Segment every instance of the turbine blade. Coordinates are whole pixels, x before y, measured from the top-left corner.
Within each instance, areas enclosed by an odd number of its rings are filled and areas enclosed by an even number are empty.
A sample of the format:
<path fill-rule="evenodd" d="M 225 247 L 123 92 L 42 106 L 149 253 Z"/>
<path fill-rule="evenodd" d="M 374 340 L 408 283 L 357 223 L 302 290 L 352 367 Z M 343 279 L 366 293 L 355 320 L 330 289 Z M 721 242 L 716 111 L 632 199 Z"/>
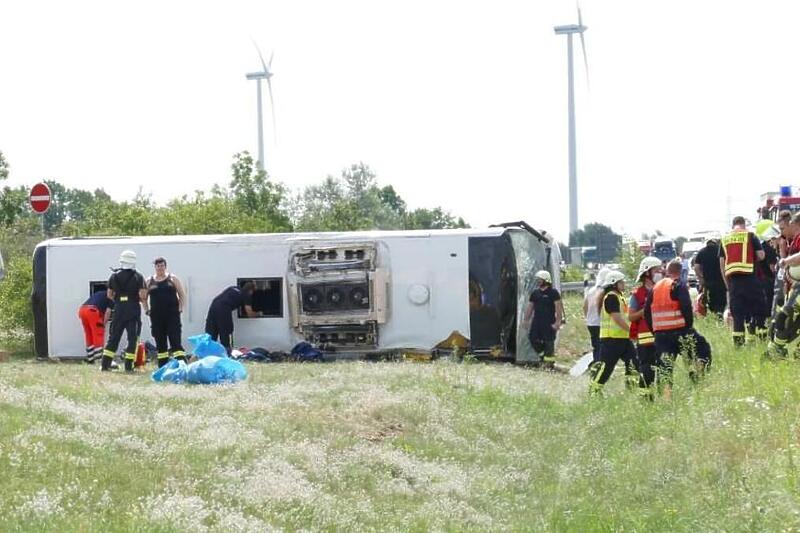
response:
<path fill-rule="evenodd" d="M 275 113 L 273 94 L 271 84 L 271 78 L 267 78 L 268 89 L 270 100 L 272 118 L 273 132 L 273 138 L 276 145 L 277 143 L 277 135 Z"/>
<path fill-rule="evenodd" d="M 584 37 L 584 33 L 580 31 L 580 38 L 583 56 L 587 81 L 587 88 L 589 85 L 589 70 Z"/>
<path fill-rule="evenodd" d="M 578 15 L 578 25 L 580 26 L 584 25 L 582 23 L 582 19 L 580 6 L 578 2 L 576 2 L 577 11 Z"/>
<path fill-rule="evenodd" d="M 271 65 L 273 60 L 274 54 L 274 49 L 271 53 L 271 55 L 269 61 L 267 65 L 271 68 Z"/>
<path fill-rule="evenodd" d="M 265 62 L 262 54 L 259 47 L 258 46 L 254 39 L 251 38 L 253 44 L 256 49 L 263 67 L 264 71 L 264 72 L 268 72 L 268 68 L 266 63 Z"/>

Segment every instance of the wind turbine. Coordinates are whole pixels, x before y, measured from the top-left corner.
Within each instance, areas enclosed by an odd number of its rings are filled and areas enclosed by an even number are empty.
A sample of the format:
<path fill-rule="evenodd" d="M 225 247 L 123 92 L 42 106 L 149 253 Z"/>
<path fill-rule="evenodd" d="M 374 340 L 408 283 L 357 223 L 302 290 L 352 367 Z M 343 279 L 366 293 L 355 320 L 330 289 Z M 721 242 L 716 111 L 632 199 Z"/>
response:
<path fill-rule="evenodd" d="M 269 62 L 265 62 L 257 43 L 253 42 L 259 56 L 263 69 L 259 72 L 246 73 L 246 80 L 256 80 L 257 84 L 258 144 L 258 158 L 257 165 L 261 170 L 265 170 L 264 161 L 263 119 L 262 116 L 262 95 L 261 84 L 262 80 L 266 80 L 269 92 L 273 123 L 273 132 L 274 138 L 276 133 L 275 122 L 274 102 L 271 85 L 271 78 L 273 75 L 271 68 L 274 52 L 271 54 Z"/>
<path fill-rule="evenodd" d="M 578 5 L 578 24 L 559 26 L 553 27 L 557 35 L 567 34 L 568 52 L 568 120 L 569 196 L 569 227 L 570 235 L 578 229 L 578 212 L 576 154 L 576 150 L 574 90 L 573 45 L 573 35 L 579 33 L 588 83 L 588 65 L 584 37 L 584 33 L 588 28 L 582 24 L 581 10 Z"/>

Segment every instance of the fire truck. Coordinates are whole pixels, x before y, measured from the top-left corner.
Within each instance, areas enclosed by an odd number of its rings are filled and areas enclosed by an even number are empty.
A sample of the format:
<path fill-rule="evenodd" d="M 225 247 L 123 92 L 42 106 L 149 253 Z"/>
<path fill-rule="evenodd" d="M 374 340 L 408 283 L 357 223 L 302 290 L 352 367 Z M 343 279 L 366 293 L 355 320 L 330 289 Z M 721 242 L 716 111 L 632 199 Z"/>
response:
<path fill-rule="evenodd" d="M 760 206 L 757 212 L 759 219 L 767 219 L 777 221 L 779 212 L 783 210 L 787 210 L 793 213 L 800 211 L 800 193 L 796 187 L 788 186 L 783 186 L 779 192 L 768 192 L 761 195 L 761 201 Z"/>

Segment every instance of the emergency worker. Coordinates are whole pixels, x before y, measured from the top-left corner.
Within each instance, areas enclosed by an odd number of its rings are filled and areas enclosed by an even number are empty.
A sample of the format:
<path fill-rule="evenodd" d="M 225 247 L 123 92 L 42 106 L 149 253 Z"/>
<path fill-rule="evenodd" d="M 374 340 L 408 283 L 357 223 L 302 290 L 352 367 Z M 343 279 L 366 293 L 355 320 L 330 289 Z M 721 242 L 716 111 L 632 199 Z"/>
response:
<path fill-rule="evenodd" d="M 696 274 L 705 307 L 711 312 L 721 317 L 727 305 L 727 293 L 719 260 L 719 239 L 707 239 L 704 247 L 696 255 L 693 262 L 693 268 Z"/>
<path fill-rule="evenodd" d="M 767 316 L 772 316 L 773 305 L 776 289 L 776 280 L 777 264 L 779 259 L 776 240 L 780 232 L 771 220 L 760 221 L 757 227 L 757 235 L 760 241 L 765 254 L 765 259 L 757 264 L 756 271 L 756 275 L 764 293 L 766 302 Z M 752 328 L 754 333 L 755 324 L 751 322 Z"/>
<path fill-rule="evenodd" d="M 654 333 L 656 356 L 660 361 L 659 387 L 663 385 L 665 397 L 671 397 L 674 364 L 678 355 L 683 354 L 690 366 L 689 377 L 696 382 L 705 372 L 711 363 L 711 348 L 707 340 L 693 328 L 693 315 L 691 299 L 687 285 L 680 282 L 681 264 L 678 260 L 667 265 L 667 277 L 657 282 L 648 295 L 644 307 L 644 318 Z"/>
<path fill-rule="evenodd" d="M 114 302 L 114 316 L 108 340 L 103 352 L 102 365 L 102 370 L 106 371 L 111 370 L 111 366 L 121 339 L 123 332 L 127 335 L 127 344 L 124 357 L 126 372 L 132 372 L 135 358 L 139 335 L 141 331 L 141 305 L 147 310 L 147 293 L 144 277 L 135 269 L 137 256 L 135 252 L 128 250 L 124 250 L 119 257 L 120 268 L 113 273 L 109 279 L 108 284 L 107 297 Z"/>
<path fill-rule="evenodd" d="M 230 355 L 232 348 L 232 336 L 234 329 L 232 313 L 243 306 L 246 316 L 252 318 L 264 315 L 260 312 L 254 311 L 252 307 L 252 298 L 255 287 L 254 281 L 246 281 L 241 288 L 232 285 L 224 290 L 213 299 L 208 311 L 205 328 L 205 332 L 209 334 L 214 341 L 219 340 Z"/>
<path fill-rule="evenodd" d="M 93 364 L 93 362 L 102 356 L 105 339 L 105 327 L 109 320 L 113 306 L 113 301 L 108 298 L 107 291 L 95 291 L 80 307 L 78 313 L 84 332 L 86 355 L 84 361 L 89 364 Z"/>
<path fill-rule="evenodd" d="M 635 349 L 629 338 L 630 327 L 625 318 L 628 313 L 627 304 L 623 295 L 624 287 L 624 276 L 621 272 L 612 270 L 606 275 L 604 291 L 599 301 L 599 311 L 601 315 L 600 340 L 600 361 L 592 364 L 590 368 L 590 394 L 596 394 L 601 392 L 605 384 L 610 378 L 618 361 L 622 359 L 625 364 L 626 386 L 630 389 L 636 387 L 639 380 L 636 368 L 637 367 Z"/>
<path fill-rule="evenodd" d="M 720 247 L 719 260 L 729 298 L 729 309 L 733 319 L 733 341 L 735 346 L 742 346 L 745 341 L 745 323 L 748 317 L 753 320 L 756 336 L 765 339 L 767 331 L 765 325 L 767 315 L 766 302 L 762 288 L 755 274 L 756 263 L 764 260 L 765 255 L 760 242 L 754 234 L 745 229 L 745 218 L 738 216 L 733 219 L 732 232 L 722 238 Z"/>
<path fill-rule="evenodd" d="M 583 309 L 584 316 L 587 329 L 589 331 L 593 357 L 592 363 L 599 362 L 599 347 L 600 315 L 598 305 L 598 300 L 603 292 L 605 278 L 610 269 L 603 267 L 597 274 L 595 284 L 586 291 L 584 296 Z"/>
<path fill-rule="evenodd" d="M 655 339 L 650 327 L 644 318 L 644 308 L 647 296 L 652 289 L 663 277 L 663 270 L 661 261 L 654 257 L 645 257 L 641 262 L 638 270 L 637 279 L 640 284 L 631 296 L 628 309 L 628 319 L 631 323 L 630 332 L 630 338 L 636 345 L 636 350 L 640 379 L 639 383 L 640 389 L 645 396 L 652 397 L 652 386 L 655 380 L 656 371 L 658 364 L 658 360 L 656 356 Z"/>
<path fill-rule="evenodd" d="M 800 214 L 792 216 L 788 209 L 780 212 L 778 220 L 778 227 L 781 233 L 778 250 L 781 257 L 776 274 L 777 279 L 772 314 L 773 321 L 772 326 L 773 331 L 772 340 L 768 347 L 768 354 L 779 357 L 786 357 L 786 345 L 795 338 L 798 318 L 795 306 L 797 298 L 797 284 L 784 269 L 794 265 L 794 259 L 791 263 L 787 260 L 800 252 Z"/>
<path fill-rule="evenodd" d="M 537 271 L 534 278 L 539 281 L 539 287 L 532 292 L 522 320 L 526 323 L 530 322 L 529 339 L 534 350 L 543 355 L 543 367 L 550 369 L 554 368 L 555 356 L 554 346 L 557 332 L 560 328 L 563 315 L 563 309 L 560 295 L 558 291 L 552 287 L 552 281 L 551 274 L 545 270 Z"/>
<path fill-rule="evenodd" d="M 152 335 L 156 343 L 158 366 L 160 367 L 166 364 L 170 357 L 186 361 L 186 354 L 181 343 L 182 326 L 181 321 L 181 314 L 186 304 L 186 295 L 180 279 L 167 271 L 167 262 L 163 257 L 159 257 L 154 260 L 155 273 L 147 279 L 146 284 L 149 300 L 149 311 Z"/>

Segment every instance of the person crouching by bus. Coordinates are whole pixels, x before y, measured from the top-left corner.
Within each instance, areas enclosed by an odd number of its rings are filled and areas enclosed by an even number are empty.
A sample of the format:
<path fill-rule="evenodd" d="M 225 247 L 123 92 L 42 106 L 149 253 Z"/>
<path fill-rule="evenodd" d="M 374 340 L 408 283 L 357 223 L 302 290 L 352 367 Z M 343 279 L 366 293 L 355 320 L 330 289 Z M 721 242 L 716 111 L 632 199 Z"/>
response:
<path fill-rule="evenodd" d="M 639 386 L 644 395 L 652 400 L 652 386 L 655 380 L 656 367 L 658 366 L 654 336 L 644 317 L 644 308 L 647 295 L 663 277 L 662 262 L 656 257 L 646 257 L 641 261 L 638 271 L 637 279 L 640 283 L 639 287 L 633 292 L 629 302 L 628 319 L 631 324 L 630 337 L 636 344 L 638 367 L 640 378 Z"/>
<path fill-rule="evenodd" d="M 162 257 L 158 257 L 154 261 L 155 274 L 149 277 L 146 282 L 149 300 L 149 311 L 151 326 L 151 332 L 156 344 L 158 365 L 160 367 L 166 364 L 170 357 L 186 361 L 186 354 L 182 346 L 181 339 L 182 332 L 181 315 L 186 303 L 186 295 L 180 279 L 167 271 L 167 261 Z"/>
<path fill-rule="evenodd" d="M 599 346 L 600 314 L 598 308 L 598 300 L 603 292 L 603 283 L 607 274 L 610 269 L 603 267 L 597 274 L 595 284 L 585 292 L 583 306 L 583 310 L 586 326 L 589 332 L 593 358 L 592 363 L 599 361 Z"/>
<path fill-rule="evenodd" d="M 122 252 L 119 259 L 121 267 L 109 277 L 107 295 L 114 303 L 114 315 L 108 341 L 103 352 L 102 365 L 102 370 L 106 371 L 111 370 L 111 366 L 121 339 L 123 332 L 126 333 L 127 343 L 125 354 L 125 368 L 126 372 L 132 372 L 136 355 L 136 350 L 141 329 L 141 305 L 147 310 L 147 293 L 144 277 L 135 268 L 137 256 L 135 252 L 128 250 Z"/>
<path fill-rule="evenodd" d="M 211 336 L 212 340 L 219 341 L 230 355 L 232 348 L 232 336 L 234 329 L 232 315 L 238 308 L 243 307 L 246 315 L 250 318 L 263 316 L 262 313 L 254 311 L 252 307 L 252 298 L 255 287 L 254 281 L 247 281 L 241 288 L 234 286 L 229 286 L 213 299 L 208 311 L 205 328 L 205 332 Z"/>
<path fill-rule="evenodd" d="M 707 340 L 693 328 L 693 317 L 692 304 L 688 287 L 680 282 L 681 264 L 678 260 L 667 265 L 667 277 L 657 282 L 646 298 L 644 309 L 644 317 L 654 334 L 656 354 L 661 363 L 661 374 L 658 385 L 664 387 L 665 398 L 671 397 L 672 379 L 675 360 L 679 354 L 683 354 L 690 365 L 689 377 L 696 382 L 705 372 L 711 363 L 711 348 Z"/>
<path fill-rule="evenodd" d="M 554 368 L 555 358 L 554 345 L 555 347 L 556 334 L 560 327 L 563 314 L 563 309 L 560 295 L 558 291 L 552 287 L 552 280 L 551 275 L 548 271 L 542 270 L 535 273 L 534 278 L 540 282 L 539 287 L 532 292 L 524 314 L 524 323 L 530 322 L 529 339 L 534 350 L 543 355 L 543 367 L 549 369 Z"/>
<path fill-rule="evenodd" d="M 94 292 L 79 308 L 78 315 L 83 327 L 84 333 L 86 352 L 85 363 L 92 364 L 96 360 L 102 356 L 103 350 L 105 343 L 105 327 L 109 320 L 113 306 L 113 301 L 108 298 L 107 291 L 103 290 Z"/>
<path fill-rule="evenodd" d="M 601 392 L 605 384 L 610 378 L 618 361 L 622 359 L 625 365 L 626 385 L 629 389 L 637 386 L 639 380 L 638 376 L 635 349 L 629 338 L 630 327 L 624 318 L 628 315 L 627 303 L 623 296 L 624 286 L 624 276 L 621 272 L 612 270 L 606 275 L 604 291 L 598 304 L 601 316 L 600 339 L 600 361 L 591 365 L 590 372 L 590 394 L 596 394 Z"/>

